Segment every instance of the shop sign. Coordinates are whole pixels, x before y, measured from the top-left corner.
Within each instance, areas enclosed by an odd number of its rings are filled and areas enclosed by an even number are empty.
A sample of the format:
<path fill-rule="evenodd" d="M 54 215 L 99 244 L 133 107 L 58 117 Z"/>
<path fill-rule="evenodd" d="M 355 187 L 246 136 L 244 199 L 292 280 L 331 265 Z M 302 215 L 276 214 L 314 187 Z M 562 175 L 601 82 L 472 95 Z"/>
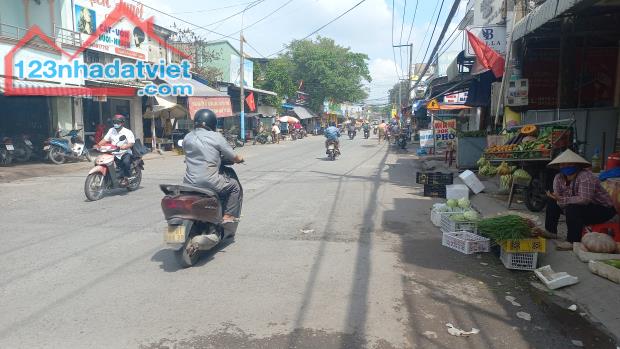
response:
<path fill-rule="evenodd" d="M 489 25 L 485 26 L 471 27 L 468 30 L 482 40 L 486 45 L 494 50 L 502 56 L 506 56 L 507 40 L 506 28 L 505 25 Z M 466 46 L 467 48 L 465 54 L 470 57 L 475 57 L 475 53 L 466 37 Z"/>
<path fill-rule="evenodd" d="M 427 110 L 432 111 L 436 111 L 440 110 L 440 106 L 437 100 L 436 99 L 432 99 L 432 100 L 428 102 L 426 106 Z"/>
<path fill-rule="evenodd" d="M 420 141 L 420 147 L 427 148 L 433 147 L 433 131 L 431 130 L 421 130 L 419 131 Z"/>
<path fill-rule="evenodd" d="M 442 120 L 436 119 L 433 121 L 433 125 L 435 137 L 435 145 L 436 149 L 443 149 L 447 148 L 447 142 L 454 142 L 456 138 L 456 119 L 448 119 Z"/>
<path fill-rule="evenodd" d="M 195 112 L 201 109 L 211 109 L 215 113 L 218 118 L 223 117 L 231 116 L 233 115 L 231 102 L 229 97 L 188 97 L 188 105 L 189 113 L 192 117 L 195 113 Z"/>
<path fill-rule="evenodd" d="M 89 48 L 90 49 L 115 55 L 127 57 L 143 61 L 147 59 L 148 46 L 147 37 L 144 31 L 126 19 L 124 19 L 106 30 Z M 119 3 L 123 2 L 135 16 L 141 19 L 144 17 L 144 5 L 138 2 L 124 0 L 73 0 L 73 13 L 75 20 L 75 30 L 80 33 L 82 41 L 86 41 L 90 36 L 96 32 L 99 25 L 104 22 L 106 18 L 116 7 Z"/>
<path fill-rule="evenodd" d="M 444 103 L 449 104 L 464 104 L 467 98 L 467 92 L 462 92 L 460 93 L 452 94 L 444 96 Z"/>
<path fill-rule="evenodd" d="M 240 57 L 235 54 L 231 54 L 230 57 L 229 78 L 229 82 L 240 86 Z M 248 59 L 244 59 L 244 86 L 248 87 L 253 88 L 253 61 Z"/>

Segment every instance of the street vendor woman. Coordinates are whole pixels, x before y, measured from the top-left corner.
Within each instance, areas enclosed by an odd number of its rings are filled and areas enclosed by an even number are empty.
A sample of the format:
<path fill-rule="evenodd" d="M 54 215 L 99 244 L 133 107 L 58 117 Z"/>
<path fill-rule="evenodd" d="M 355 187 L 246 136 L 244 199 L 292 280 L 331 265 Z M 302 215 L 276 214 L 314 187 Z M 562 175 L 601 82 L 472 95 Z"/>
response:
<path fill-rule="evenodd" d="M 566 150 L 547 165 L 556 168 L 560 171 L 555 177 L 553 184 L 553 193 L 547 192 L 549 198 L 546 212 L 545 227 L 552 237 L 557 237 L 558 224 L 561 213 L 566 216 L 567 232 L 567 243 L 557 243 L 558 249 L 571 249 L 573 242 L 580 242 L 583 228 L 587 225 L 604 223 L 611 219 L 616 213 L 611 197 L 598 180 L 589 169 L 591 163 L 570 150 Z"/>

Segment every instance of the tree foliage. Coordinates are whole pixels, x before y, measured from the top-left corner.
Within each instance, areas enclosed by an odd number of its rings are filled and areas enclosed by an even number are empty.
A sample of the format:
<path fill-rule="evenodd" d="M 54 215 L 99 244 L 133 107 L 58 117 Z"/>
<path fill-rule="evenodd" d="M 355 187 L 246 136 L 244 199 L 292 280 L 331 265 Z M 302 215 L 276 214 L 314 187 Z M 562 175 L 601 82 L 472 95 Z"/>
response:
<path fill-rule="evenodd" d="M 172 44 L 183 53 L 187 55 L 192 67 L 192 72 L 201 76 L 207 80 L 210 85 L 215 86 L 215 82 L 222 80 L 223 72 L 217 68 L 208 65 L 212 62 L 220 58 L 220 54 L 207 48 L 207 42 L 204 37 L 190 29 L 177 27 L 176 24 L 172 27 L 176 30 L 171 38 Z"/>
<path fill-rule="evenodd" d="M 287 47 L 286 51 L 277 58 L 269 62 L 267 66 L 266 78 L 259 87 L 277 92 L 280 97 L 284 96 L 293 97 L 301 80 L 303 81 L 304 92 L 310 94 L 310 108 L 318 112 L 322 111 L 323 101 L 328 99 L 336 103 L 347 102 L 360 102 L 368 96 L 364 86 L 364 81 L 371 81 L 367 62 L 369 58 L 366 54 L 353 52 L 348 48 L 337 45 L 332 38 L 319 37 L 315 40 L 294 40 Z"/>
<path fill-rule="evenodd" d="M 408 102 L 408 86 L 407 81 L 401 81 L 394 84 L 394 86 L 388 91 L 389 99 L 389 103 L 393 104 L 397 106 L 398 106 L 398 102 L 402 100 L 403 105 L 406 105 Z M 399 100 L 399 84 L 401 85 L 400 90 L 400 92 L 401 100 Z"/>

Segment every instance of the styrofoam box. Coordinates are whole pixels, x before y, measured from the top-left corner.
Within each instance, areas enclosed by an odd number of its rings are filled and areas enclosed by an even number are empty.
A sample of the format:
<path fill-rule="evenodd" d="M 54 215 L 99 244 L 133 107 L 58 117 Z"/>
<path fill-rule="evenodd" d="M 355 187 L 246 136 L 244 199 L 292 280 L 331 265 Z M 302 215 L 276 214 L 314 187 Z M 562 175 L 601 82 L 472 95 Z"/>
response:
<path fill-rule="evenodd" d="M 481 192 L 485 189 L 484 185 L 482 183 L 472 171 L 468 170 L 465 171 L 459 175 L 459 178 L 475 193 L 473 194 L 477 194 Z"/>
<path fill-rule="evenodd" d="M 466 185 L 458 184 L 454 184 L 452 185 L 446 185 L 446 199 L 455 199 L 468 198 L 469 200 L 469 189 Z"/>

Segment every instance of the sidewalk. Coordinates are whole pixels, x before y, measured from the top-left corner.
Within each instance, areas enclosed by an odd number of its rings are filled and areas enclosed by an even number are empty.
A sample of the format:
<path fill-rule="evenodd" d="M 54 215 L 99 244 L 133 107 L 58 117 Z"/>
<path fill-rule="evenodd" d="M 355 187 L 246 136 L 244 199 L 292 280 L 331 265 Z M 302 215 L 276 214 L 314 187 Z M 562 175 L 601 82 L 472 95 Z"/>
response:
<path fill-rule="evenodd" d="M 539 255 L 538 267 L 550 265 L 555 272 L 563 271 L 580 278 L 578 284 L 555 290 L 548 290 L 531 272 L 531 295 L 546 305 L 562 311 L 559 321 L 570 321 L 569 317 L 578 321 L 587 321 L 587 325 L 599 331 L 603 336 L 607 335 L 620 345 L 620 285 L 593 274 L 589 271 L 587 263 L 582 263 L 572 251 L 555 251 L 555 242 L 548 240 L 546 253 Z M 488 179 L 480 178 L 486 188 L 484 192 L 476 195 L 470 192 L 470 199 L 473 205 L 486 217 L 500 213 L 508 213 L 507 204 L 507 195 L 497 195 L 498 186 L 497 178 Z M 455 177 L 455 184 L 462 183 L 455 168 L 450 169 L 440 160 L 436 156 L 424 161 L 426 167 L 433 171 L 453 172 Z M 538 222 L 544 225 L 544 212 L 535 213 L 528 210 L 518 195 L 512 205 L 510 211 L 524 213 L 536 217 Z M 566 235 L 566 224 L 561 220 L 559 230 L 559 236 Z M 577 311 L 573 313 L 566 309 L 573 304 L 577 305 Z M 523 273 L 515 270 L 514 273 Z"/>
<path fill-rule="evenodd" d="M 80 171 L 85 171 L 92 167 L 94 163 L 82 161 L 83 162 L 71 162 L 60 165 L 53 164 L 49 162 L 23 163 L 18 163 L 3 167 L 0 167 L 0 182 L 7 182 L 36 177 L 60 175 Z M 144 161 L 148 161 L 156 159 L 161 159 L 173 156 L 177 156 L 176 152 L 165 152 L 161 155 L 156 152 L 151 152 L 143 156 Z"/>

